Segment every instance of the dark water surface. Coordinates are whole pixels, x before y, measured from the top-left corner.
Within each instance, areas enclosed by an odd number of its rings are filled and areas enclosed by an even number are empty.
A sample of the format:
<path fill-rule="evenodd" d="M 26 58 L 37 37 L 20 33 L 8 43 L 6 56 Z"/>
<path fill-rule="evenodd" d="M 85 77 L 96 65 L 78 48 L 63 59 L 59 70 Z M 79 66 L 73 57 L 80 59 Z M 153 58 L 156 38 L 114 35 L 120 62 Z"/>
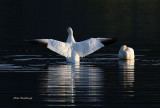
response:
<path fill-rule="evenodd" d="M 95 106 L 104 107 L 145 107 L 152 107 L 156 106 L 160 107 L 160 58 L 159 53 L 150 50 L 146 50 L 136 51 L 136 60 L 131 60 L 125 61 L 117 59 L 117 51 L 111 51 L 104 53 L 95 53 L 85 58 L 82 58 L 80 64 L 70 64 L 64 61 L 66 59 L 58 55 L 53 56 L 51 52 L 46 54 L 39 53 L 35 50 L 25 50 L 27 51 L 19 50 L 10 51 L 6 50 L 1 50 L 0 65 L 0 101 L 0 106 L 14 107 L 30 107 L 53 106 L 72 106 L 81 107 L 85 106 L 91 107 Z"/>

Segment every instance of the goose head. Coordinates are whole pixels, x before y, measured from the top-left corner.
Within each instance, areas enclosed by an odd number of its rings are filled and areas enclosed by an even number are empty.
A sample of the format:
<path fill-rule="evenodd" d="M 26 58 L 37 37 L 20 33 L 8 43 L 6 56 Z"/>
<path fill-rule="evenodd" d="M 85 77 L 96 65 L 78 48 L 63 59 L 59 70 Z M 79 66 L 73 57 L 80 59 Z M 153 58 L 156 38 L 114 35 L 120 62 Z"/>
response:
<path fill-rule="evenodd" d="M 73 31 L 71 27 L 68 27 L 67 32 L 71 35 L 73 35 Z"/>
<path fill-rule="evenodd" d="M 71 27 L 68 27 L 67 31 L 69 34 L 67 39 L 67 43 L 74 43 L 75 41 L 75 40 L 73 36 L 73 31 Z"/>
<path fill-rule="evenodd" d="M 122 45 L 120 49 L 124 51 L 128 48 L 127 47 L 126 45 Z"/>

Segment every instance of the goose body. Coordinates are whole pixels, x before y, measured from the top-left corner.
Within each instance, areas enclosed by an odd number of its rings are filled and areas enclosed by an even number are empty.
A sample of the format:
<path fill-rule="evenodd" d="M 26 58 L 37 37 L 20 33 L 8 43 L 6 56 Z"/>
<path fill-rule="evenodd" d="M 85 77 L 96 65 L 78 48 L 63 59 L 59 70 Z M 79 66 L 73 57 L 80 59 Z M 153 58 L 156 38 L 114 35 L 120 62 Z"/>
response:
<path fill-rule="evenodd" d="M 66 57 L 67 62 L 76 63 L 80 62 L 80 57 L 84 57 L 88 55 L 105 46 L 106 45 L 108 45 L 116 41 L 110 38 L 90 38 L 90 39 L 79 42 L 76 42 L 73 36 L 73 31 L 71 27 L 70 26 L 67 30 L 69 34 L 68 33 L 68 37 L 66 42 L 62 42 L 57 40 L 51 39 L 36 39 L 29 41 L 31 42 L 35 44 L 35 43 L 41 45 L 42 45 L 59 54 L 65 57 Z"/>
<path fill-rule="evenodd" d="M 130 60 L 130 59 L 134 59 L 135 58 L 134 54 L 134 50 L 132 48 L 128 47 L 125 45 L 121 46 L 121 47 L 119 51 L 119 56 L 118 54 L 119 59 Z"/>

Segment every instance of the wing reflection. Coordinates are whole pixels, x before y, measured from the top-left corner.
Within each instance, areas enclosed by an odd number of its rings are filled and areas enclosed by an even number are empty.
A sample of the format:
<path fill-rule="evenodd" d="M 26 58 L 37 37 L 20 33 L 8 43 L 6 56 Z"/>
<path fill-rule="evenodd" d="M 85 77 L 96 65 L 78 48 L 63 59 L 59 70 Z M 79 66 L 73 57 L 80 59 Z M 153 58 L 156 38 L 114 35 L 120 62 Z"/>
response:
<path fill-rule="evenodd" d="M 101 90 L 102 86 L 103 85 L 101 80 L 103 79 L 102 76 L 102 70 L 99 68 L 93 66 L 76 64 L 69 64 L 65 65 L 59 65 L 49 66 L 48 68 L 48 72 L 43 74 L 39 80 L 40 80 L 40 94 L 43 98 L 42 101 L 47 102 L 52 102 L 52 104 L 59 103 L 64 103 L 64 106 L 68 104 L 70 104 L 74 105 L 75 102 L 95 102 L 102 101 L 102 94 Z"/>

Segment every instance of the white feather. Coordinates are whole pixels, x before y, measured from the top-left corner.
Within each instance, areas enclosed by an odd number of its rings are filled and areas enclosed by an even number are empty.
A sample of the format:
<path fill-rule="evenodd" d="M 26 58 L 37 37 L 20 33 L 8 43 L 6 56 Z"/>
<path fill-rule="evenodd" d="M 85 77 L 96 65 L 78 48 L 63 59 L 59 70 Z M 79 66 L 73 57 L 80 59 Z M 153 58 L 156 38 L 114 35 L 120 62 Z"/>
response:
<path fill-rule="evenodd" d="M 105 46 L 98 40 L 100 39 L 95 38 L 91 38 L 89 39 L 81 42 L 77 42 L 73 44 L 73 49 L 78 53 L 80 57 L 84 57 L 94 52 L 103 47 Z"/>
<path fill-rule="evenodd" d="M 67 57 L 71 57 L 71 45 L 68 43 L 66 43 L 52 39 L 49 39 L 47 48 L 48 48 L 53 51 L 63 56 Z"/>

